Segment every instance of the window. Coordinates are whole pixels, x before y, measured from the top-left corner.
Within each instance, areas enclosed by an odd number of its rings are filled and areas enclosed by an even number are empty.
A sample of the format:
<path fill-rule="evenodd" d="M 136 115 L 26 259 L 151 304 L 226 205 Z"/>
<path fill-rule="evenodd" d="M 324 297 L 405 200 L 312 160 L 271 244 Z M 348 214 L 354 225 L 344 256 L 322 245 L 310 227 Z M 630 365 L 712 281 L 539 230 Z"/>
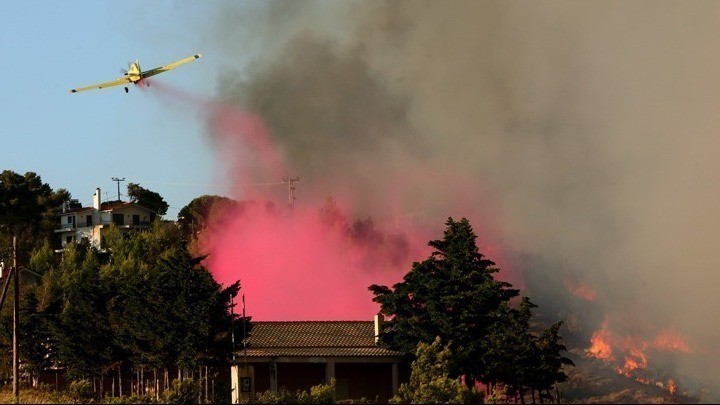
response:
<path fill-rule="evenodd" d="M 136 215 L 136 214 L 132 216 L 132 221 L 133 225 L 138 226 L 140 225 L 140 215 Z"/>
<path fill-rule="evenodd" d="M 92 220 L 92 215 L 86 215 L 86 226 L 92 226 L 93 221 Z"/>
<path fill-rule="evenodd" d="M 113 223 L 119 226 L 125 225 L 124 224 L 124 215 L 122 214 L 112 214 L 112 217 Z"/>
<path fill-rule="evenodd" d="M 67 217 L 67 222 L 68 224 L 72 224 L 73 220 L 72 222 L 73 217 L 71 216 L 67 216 L 66 219 Z"/>

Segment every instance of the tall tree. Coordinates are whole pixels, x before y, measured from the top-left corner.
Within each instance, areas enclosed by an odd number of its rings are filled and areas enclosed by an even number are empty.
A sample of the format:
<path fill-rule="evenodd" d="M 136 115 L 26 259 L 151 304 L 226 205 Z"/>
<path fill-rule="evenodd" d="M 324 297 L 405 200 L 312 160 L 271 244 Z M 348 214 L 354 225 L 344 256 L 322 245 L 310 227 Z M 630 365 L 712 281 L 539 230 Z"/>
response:
<path fill-rule="evenodd" d="M 131 202 L 136 203 L 155 212 L 160 216 L 165 215 L 169 206 L 162 196 L 156 192 L 150 190 L 142 187 L 138 184 L 134 183 L 128 183 L 127 188 Z"/>
<path fill-rule="evenodd" d="M 488 349 L 487 338 L 500 314 L 500 307 L 518 294 L 518 290 L 511 288 L 511 284 L 495 280 L 493 275 L 499 271 L 491 260 L 486 259 L 479 251 L 476 242 L 476 237 L 468 220 L 464 218 L 458 222 L 449 217 L 443 239 L 430 241 L 428 245 L 435 249 L 426 261 L 414 263 L 410 272 L 406 274 L 403 281 L 394 285 L 392 289 L 386 286 L 373 285 L 369 287 L 375 296 L 373 300 L 381 305 L 381 312 L 393 318 L 385 324 L 381 337 L 382 341 L 391 348 L 411 353 L 419 342 L 431 343 L 438 335 L 446 345 L 450 342 L 453 355 L 452 367 L 453 376 L 465 375 L 468 386 L 474 384 L 474 380 L 486 374 L 488 370 L 479 360 Z"/>
<path fill-rule="evenodd" d="M 80 245 L 70 245 L 63 253 L 63 258 L 58 274 L 59 280 L 47 280 L 58 288 L 58 296 L 49 300 L 61 300 L 51 307 L 58 311 L 52 329 L 57 345 L 58 361 L 66 366 L 69 377 L 77 379 L 101 376 L 106 367 L 112 348 L 112 336 L 107 318 L 107 296 L 105 287 L 100 281 L 99 275 L 100 265 L 94 252 Z M 52 270 L 49 274 L 53 277 Z"/>
<path fill-rule="evenodd" d="M 204 195 L 194 199 L 187 205 L 180 210 L 178 214 L 178 222 L 188 241 L 196 238 L 198 233 L 211 224 L 212 220 L 217 216 L 222 217 L 226 210 L 234 208 L 239 202 L 226 197 L 214 195 Z"/>
<path fill-rule="evenodd" d="M 46 240 L 56 242 L 53 232 L 57 219 L 56 215 L 62 203 L 70 198 L 70 194 L 64 189 L 52 190 L 35 172 L 28 172 L 22 175 L 8 169 L 0 173 L 0 250 L 8 250 L 10 243 L 9 233 L 21 238 L 20 249 L 20 260 L 24 263 L 34 249 L 37 242 L 41 244 Z"/>
<path fill-rule="evenodd" d="M 566 346 L 561 343 L 561 337 L 559 333 L 562 322 L 560 321 L 549 326 L 540 336 L 538 340 L 539 357 L 538 368 L 535 374 L 535 386 L 539 392 L 542 404 L 544 398 L 552 399 L 552 391 L 556 384 L 567 381 L 568 376 L 563 370 L 563 365 L 574 366 L 573 361 L 561 354 L 567 350 Z"/>
<path fill-rule="evenodd" d="M 193 366 L 211 359 L 226 359 L 230 352 L 230 295 L 236 295 L 239 289 L 239 282 L 223 288 L 215 282 L 210 273 L 186 251 L 181 230 L 173 224 L 157 220 L 150 230 L 126 237 L 108 237 L 108 245 L 112 251 L 112 262 L 103 268 L 102 280 L 110 286 L 112 297 L 109 301 L 109 316 L 117 345 L 128 355 L 127 363 L 136 368 L 148 367 L 162 369 Z"/>
<path fill-rule="evenodd" d="M 488 391 L 493 391 L 493 387 L 499 382 L 505 384 L 508 393 L 514 396 L 518 395 L 523 404 L 526 387 L 532 388 L 534 397 L 534 383 L 540 360 L 536 336 L 531 333 L 530 326 L 532 315 L 532 309 L 536 307 L 527 297 L 523 297 L 517 310 L 506 304 L 500 309 L 502 315 L 494 325 L 487 339 L 488 349 L 481 360 L 486 364 L 487 372 L 483 379 L 488 385 Z"/>

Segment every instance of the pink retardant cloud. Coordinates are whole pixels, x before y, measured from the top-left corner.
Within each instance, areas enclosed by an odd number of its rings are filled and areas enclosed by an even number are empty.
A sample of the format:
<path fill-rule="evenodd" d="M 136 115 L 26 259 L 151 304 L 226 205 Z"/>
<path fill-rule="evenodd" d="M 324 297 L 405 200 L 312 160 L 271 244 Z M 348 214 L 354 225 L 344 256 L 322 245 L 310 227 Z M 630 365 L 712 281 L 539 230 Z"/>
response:
<path fill-rule="evenodd" d="M 500 278 L 516 283 L 516 277 L 509 277 L 507 255 L 492 235 L 497 235 L 494 207 L 474 204 L 467 191 L 470 186 L 477 192 L 478 183 L 460 173 L 447 173 L 441 168 L 420 164 L 383 174 L 393 187 L 374 196 L 372 209 L 378 222 L 359 226 L 343 214 L 356 212 L 358 200 L 367 191 L 355 188 L 352 181 L 333 185 L 333 193 L 341 219 L 331 224 L 319 214 L 321 207 L 305 202 L 290 209 L 253 201 L 268 201 L 263 189 L 246 188 L 244 184 L 279 180 L 288 173 L 287 164 L 279 152 L 282 148 L 273 137 L 261 116 L 236 105 L 202 99 L 153 81 L 152 91 L 169 106 L 189 108 L 200 113 L 206 122 L 222 163 L 230 169 L 230 179 L 243 194 L 231 197 L 244 202 L 223 214 L 222 226 L 201 232 L 201 246 L 210 256 L 204 263 L 219 283 L 228 285 L 240 279 L 248 314 L 256 320 L 369 320 L 380 309 L 368 287 L 373 284 L 392 286 L 411 270 L 412 262 L 426 260 L 432 249 L 426 245 L 430 239 L 442 239 L 443 222 L 452 214 L 457 219 L 466 216 L 482 222 L 483 228 L 477 229 L 479 250 L 504 270 Z M 442 185 L 441 190 L 454 190 L 443 197 L 441 213 L 426 219 L 426 213 L 439 207 L 417 207 L 409 212 L 402 211 L 414 189 L 428 185 Z M 321 195 L 312 184 L 302 182 L 303 190 L 312 195 Z M 369 155 L 366 164 L 372 165 L 374 157 Z"/>
<path fill-rule="evenodd" d="M 220 283 L 229 284 L 240 278 L 247 305 L 247 313 L 257 320 L 368 320 L 379 311 L 379 306 L 372 301 L 373 296 L 367 288 L 372 284 L 391 285 L 401 280 L 410 265 L 407 259 L 397 261 L 385 256 L 380 260 L 368 260 L 368 254 L 379 254 L 366 251 L 362 245 L 352 242 L 349 237 L 321 222 L 316 212 L 301 209 L 281 212 L 269 210 L 259 203 L 231 218 L 221 232 L 214 236 L 210 257 L 206 263 Z"/>

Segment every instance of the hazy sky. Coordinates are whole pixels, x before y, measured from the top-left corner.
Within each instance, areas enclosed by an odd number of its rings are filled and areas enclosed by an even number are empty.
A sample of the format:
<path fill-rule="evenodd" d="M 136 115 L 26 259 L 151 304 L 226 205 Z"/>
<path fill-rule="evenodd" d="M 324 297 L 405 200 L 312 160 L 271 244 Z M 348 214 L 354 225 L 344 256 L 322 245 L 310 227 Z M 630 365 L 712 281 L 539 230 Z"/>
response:
<path fill-rule="evenodd" d="M 555 297 L 552 282 L 570 276 L 597 289 L 597 313 L 615 319 L 615 327 L 650 336 L 667 327 L 687 336 L 695 349 L 716 359 L 720 325 L 712 316 L 720 307 L 720 257 L 715 253 L 720 234 L 720 163 L 720 59 L 716 47 L 720 33 L 720 2 L 597 1 L 517 2 L 238 2 L 122 2 L 67 2 L 14 2 L 5 4 L 0 19 L 3 84 L 0 110 L 2 169 L 37 172 L 53 188 L 64 187 L 87 205 L 96 186 L 114 195 L 114 175 L 159 192 L 171 204 L 170 219 L 193 198 L 203 194 L 239 195 L 237 169 L 244 168 L 244 181 L 263 183 L 279 181 L 273 172 L 254 165 L 253 155 L 207 136 L 208 117 L 191 108 L 175 106 L 151 91 L 113 89 L 68 95 L 68 88 L 114 79 L 129 60 L 139 59 L 147 69 L 199 52 L 205 57 L 157 78 L 163 85 L 201 99 L 220 98 L 226 103 L 252 110 L 265 120 L 277 154 L 292 173 L 304 177 L 298 194 L 306 201 L 318 201 L 335 192 L 353 202 L 353 209 L 391 221 L 396 214 L 419 208 L 438 217 L 449 214 L 469 216 L 482 238 L 486 227 L 512 251 L 527 259 L 524 269 L 539 299 Z"/>
<path fill-rule="evenodd" d="M 216 14 L 216 6 L 203 2 L 155 1 L 151 7 L 145 2 L 130 0 L 121 4 L 91 1 L 64 2 L 32 1 L 6 3 L 0 16 L 0 29 L 3 79 L 0 100 L 0 120 L 2 127 L 0 138 L 0 168 L 18 172 L 35 171 L 53 188 L 65 188 L 86 205 L 91 204 L 95 187 L 101 187 L 108 198 L 116 198 L 117 188 L 111 177 L 124 177 L 127 181 L 121 184 L 121 192 L 126 193 L 126 182 L 134 182 L 160 193 L 170 205 L 167 216 L 174 220 L 179 209 L 193 198 L 206 193 L 223 194 L 226 190 L 222 172 L 213 165 L 213 151 L 203 135 L 203 122 L 192 114 L 183 115 L 162 106 L 158 99 L 133 87 L 128 95 L 121 87 L 76 94 L 67 93 L 72 88 L 112 80 L 122 75 L 120 68 L 126 68 L 129 61 L 139 59 L 143 69 L 153 68 L 196 53 L 204 53 L 202 59 L 156 78 L 170 85 L 207 97 L 213 94 L 218 73 L 223 64 L 242 65 L 242 56 L 231 62 L 212 52 L 197 33 L 206 29 Z"/>

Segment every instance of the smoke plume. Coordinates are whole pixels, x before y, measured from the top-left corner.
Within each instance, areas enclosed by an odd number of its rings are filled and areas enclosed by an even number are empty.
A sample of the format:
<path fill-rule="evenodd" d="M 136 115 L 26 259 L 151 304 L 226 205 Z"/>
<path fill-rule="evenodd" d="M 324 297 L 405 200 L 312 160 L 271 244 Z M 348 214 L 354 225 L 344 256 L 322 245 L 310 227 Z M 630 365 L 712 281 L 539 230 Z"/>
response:
<path fill-rule="evenodd" d="M 588 337 L 607 317 L 623 317 L 623 327 L 650 338 L 667 328 L 682 334 L 692 350 L 716 357 L 720 324 L 710 317 L 720 306 L 720 257 L 713 250 L 720 237 L 720 164 L 716 156 L 720 146 L 720 99 L 720 58 L 712 45 L 720 35 L 720 4 L 666 2 L 392 2 L 300 2 L 230 3 L 219 12 L 213 30 L 205 34 L 229 64 L 245 61 L 218 79 L 218 99 L 263 117 L 274 150 L 289 176 L 301 175 L 296 204 L 316 208 L 331 194 L 355 217 L 372 216 L 378 226 L 396 226 L 409 218 L 440 230 L 447 215 L 469 217 L 481 239 L 500 249 L 523 275 L 526 291 L 551 317 L 574 302 Z M 246 163 L 241 170 L 258 181 L 279 180 L 267 165 Z M 698 372 L 697 364 L 676 364 L 684 373 Z M 585 298 L 566 292 L 582 284 Z M 720 363 L 705 366 L 720 376 Z"/>

